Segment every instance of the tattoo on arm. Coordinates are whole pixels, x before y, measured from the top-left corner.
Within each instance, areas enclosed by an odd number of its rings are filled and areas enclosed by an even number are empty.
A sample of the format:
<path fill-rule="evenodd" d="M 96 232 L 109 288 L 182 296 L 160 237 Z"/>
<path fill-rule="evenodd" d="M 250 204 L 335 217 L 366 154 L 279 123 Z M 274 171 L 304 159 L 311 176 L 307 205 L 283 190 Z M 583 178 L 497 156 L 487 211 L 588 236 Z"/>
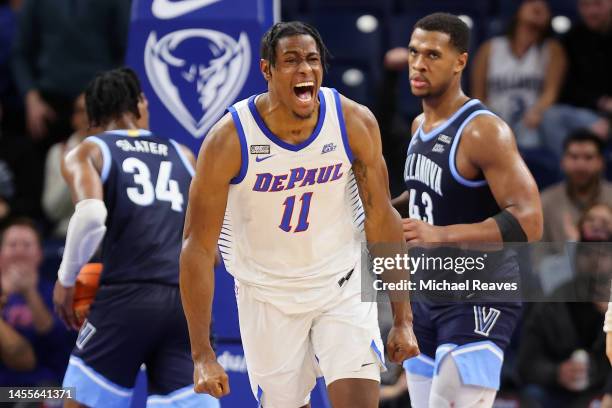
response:
<path fill-rule="evenodd" d="M 359 159 L 355 159 L 353 166 L 353 170 L 358 186 L 365 209 L 367 212 L 372 206 L 372 197 L 367 187 L 367 167 Z"/>

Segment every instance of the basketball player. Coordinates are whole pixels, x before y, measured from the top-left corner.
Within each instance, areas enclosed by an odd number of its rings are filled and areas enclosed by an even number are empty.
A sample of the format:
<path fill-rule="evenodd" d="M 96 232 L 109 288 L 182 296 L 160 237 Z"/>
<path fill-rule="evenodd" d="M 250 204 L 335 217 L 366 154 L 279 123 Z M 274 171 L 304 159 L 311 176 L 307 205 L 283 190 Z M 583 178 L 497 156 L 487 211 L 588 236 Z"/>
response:
<path fill-rule="evenodd" d="M 236 279 L 240 328 L 252 391 L 264 408 L 296 408 L 309 406 L 309 395 L 317 376 L 324 375 L 333 407 L 373 408 L 378 406 L 380 370 L 384 367 L 376 304 L 360 302 L 360 246 L 364 230 L 368 242 L 403 243 L 400 217 L 390 204 L 386 168 L 382 157 L 380 136 L 376 120 L 368 109 L 345 98 L 332 89 L 321 87 L 327 52 L 317 30 L 301 22 L 275 24 L 262 38 L 260 69 L 268 84 L 268 91 L 236 103 L 210 132 L 202 147 L 192 187 L 185 229 L 185 241 L 181 255 L 181 293 L 189 327 L 195 367 L 196 391 L 219 397 L 229 393 L 227 377 L 217 362 L 208 338 L 213 287 L 213 265 L 217 244 L 226 268 Z M 393 303 L 395 322 L 387 343 L 390 358 L 396 362 L 417 354 L 409 302 Z"/>
<path fill-rule="evenodd" d="M 518 154 L 513 134 L 507 125 L 478 101 L 467 97 L 461 89 L 461 76 L 468 59 L 469 28 L 457 17 L 449 14 L 437 13 L 425 17 L 416 23 L 410 40 L 408 59 L 411 91 L 422 99 L 423 113 L 415 119 L 412 127 L 413 137 L 409 147 L 405 170 L 406 191 L 392 202 L 399 211 L 405 210 L 411 217 L 403 220 L 404 237 L 409 243 L 420 242 L 458 243 L 473 242 L 522 242 L 539 240 L 542 232 L 542 212 L 537 187 L 531 174 Z M 405 362 L 412 407 L 491 407 L 498 388 L 504 349 L 509 341 L 520 311 L 519 303 L 493 304 L 428 302 L 413 302 L 415 330 L 422 354 Z M 515 256 L 504 258 L 493 273 L 515 276 L 519 271 Z"/>
<path fill-rule="evenodd" d="M 148 380 L 148 404 L 156 404 L 207 407 L 218 407 L 218 401 L 209 396 L 196 395 L 193 391 L 192 364 L 187 327 L 181 305 L 178 285 L 179 257 L 188 190 L 195 160 L 189 151 L 175 142 L 157 137 L 148 131 L 148 108 L 137 77 L 131 69 L 116 69 L 97 76 L 86 89 L 86 104 L 90 125 L 103 129 L 104 133 L 87 138 L 67 155 L 63 167 L 63 174 L 70 188 L 76 207 L 69 224 L 64 252 L 53 297 L 57 312 L 68 325 L 77 328 L 72 303 L 76 274 L 93 254 L 104 237 L 102 252 L 103 267 L 99 289 L 87 319 L 80 330 L 64 379 L 64 387 L 76 387 L 76 400 L 81 404 L 92 407 L 118 407 L 129 406 L 135 380 L 142 364 L 146 365 Z"/>

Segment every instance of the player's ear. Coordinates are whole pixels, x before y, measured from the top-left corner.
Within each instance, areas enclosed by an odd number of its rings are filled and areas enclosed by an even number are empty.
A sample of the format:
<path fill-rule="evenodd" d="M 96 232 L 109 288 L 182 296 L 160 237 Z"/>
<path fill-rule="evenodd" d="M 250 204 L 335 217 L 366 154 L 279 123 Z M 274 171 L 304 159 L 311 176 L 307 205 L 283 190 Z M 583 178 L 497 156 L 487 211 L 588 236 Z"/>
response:
<path fill-rule="evenodd" d="M 149 125 L 149 121 L 148 100 L 143 92 L 139 95 L 138 106 L 137 104 L 139 116 L 138 121 L 138 126 L 143 129 L 148 129 Z"/>
<path fill-rule="evenodd" d="M 458 73 L 464 70 L 467 64 L 468 58 L 468 54 L 467 52 L 463 52 L 458 55 L 455 66 L 455 72 Z"/>
<path fill-rule="evenodd" d="M 148 109 L 148 100 L 143 92 L 141 92 L 139 98 L 139 109 L 142 105 L 142 109 Z"/>
<path fill-rule="evenodd" d="M 271 78 L 270 63 L 269 61 L 264 59 L 260 59 L 260 70 L 266 81 L 269 81 Z"/>

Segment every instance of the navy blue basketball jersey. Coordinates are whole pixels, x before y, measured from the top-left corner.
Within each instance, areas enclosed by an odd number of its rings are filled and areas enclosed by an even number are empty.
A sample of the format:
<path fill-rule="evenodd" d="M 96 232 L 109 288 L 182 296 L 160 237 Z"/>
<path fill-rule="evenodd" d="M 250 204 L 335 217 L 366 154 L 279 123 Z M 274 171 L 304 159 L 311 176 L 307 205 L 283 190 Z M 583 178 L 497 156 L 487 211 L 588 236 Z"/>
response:
<path fill-rule="evenodd" d="M 102 151 L 103 165 L 101 176 L 104 186 L 104 201 L 108 211 L 106 225 L 107 229 L 102 246 L 103 271 L 100 280 L 101 284 L 133 282 L 153 282 L 178 285 L 180 250 L 189 188 L 194 169 L 175 141 L 156 137 L 146 130 L 117 130 L 90 137 L 86 139 L 97 144 Z"/>
<path fill-rule="evenodd" d="M 418 219 L 439 226 L 480 222 L 500 212 L 499 208 L 485 180 L 467 180 L 460 175 L 456 168 L 455 160 L 462 132 L 467 123 L 479 114 L 492 114 L 484 105 L 474 98 L 465 104 L 444 123 L 427 133 L 423 132 L 422 124 L 415 133 L 409 146 L 404 172 L 404 178 L 409 196 L 409 218 Z"/>
<path fill-rule="evenodd" d="M 471 180 L 464 178 L 456 169 L 456 156 L 463 130 L 472 119 L 479 115 L 494 115 L 480 101 L 473 99 L 466 103 L 441 125 L 426 134 L 420 125 L 409 146 L 404 172 L 404 178 L 409 196 L 409 212 L 410 218 L 421 220 L 437 226 L 479 223 L 501 211 L 485 179 Z M 476 270 L 468 274 L 459 274 L 452 271 L 440 270 L 431 270 L 441 279 L 457 280 L 480 278 L 490 281 L 498 279 L 504 282 L 518 282 L 519 270 L 515 252 L 511 251 L 487 252 L 486 267 L 480 271 Z M 430 256 L 480 257 L 485 254 L 479 251 L 461 249 L 451 246 L 422 251 Z M 449 294 L 444 293 L 435 294 L 444 297 Z M 479 293 L 474 299 L 478 298 L 483 294 Z"/>

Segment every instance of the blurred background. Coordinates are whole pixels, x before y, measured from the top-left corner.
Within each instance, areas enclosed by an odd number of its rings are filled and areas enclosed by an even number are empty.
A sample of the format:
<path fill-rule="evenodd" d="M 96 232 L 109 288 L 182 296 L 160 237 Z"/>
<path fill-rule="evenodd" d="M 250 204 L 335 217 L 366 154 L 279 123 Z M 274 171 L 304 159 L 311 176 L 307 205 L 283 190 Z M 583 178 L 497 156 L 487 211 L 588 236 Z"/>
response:
<path fill-rule="evenodd" d="M 610 141 L 612 110 L 612 0 L 281 0 L 280 19 L 308 21 L 319 30 L 333 57 L 323 84 L 369 107 L 379 120 L 393 196 L 403 192 L 403 171 L 412 120 L 421 112 L 420 101 L 409 92 L 406 49 L 414 23 L 422 17 L 437 10 L 457 14 L 472 30 L 469 65 L 463 76 L 464 93 L 481 100 L 510 124 L 516 135 L 519 149 L 541 189 L 545 221 L 544 241 L 560 243 L 558 251 L 550 246 L 537 255 L 539 275 L 551 277 L 543 280 L 543 291 L 552 295 L 567 282 L 572 282 L 571 269 L 559 267 L 566 242 L 610 242 L 612 233 L 612 146 Z M 35 359 L 9 363 L 7 356 L 0 360 L 0 386 L 60 384 L 75 334 L 65 331 L 52 314 L 51 291 L 60 261 L 67 225 L 74 208 L 59 169 L 62 156 L 90 133 L 81 92 L 97 72 L 123 65 L 129 40 L 132 4 L 129 0 L 0 0 L 0 225 L 18 225 L 31 232 L 32 252 L 15 253 L 6 230 L 0 247 L 0 275 L 4 294 L 0 325 L 0 351 L 8 333 L 15 332 L 29 344 Z M 595 302 L 556 302 L 526 305 L 523 321 L 507 354 L 497 407 L 612 407 L 612 379 L 605 355 L 605 337 L 601 329 L 605 308 Z M 409 407 L 403 371 L 396 366 L 384 379 L 381 407 Z M 243 373 L 243 360 L 231 360 L 242 351 L 232 347 L 232 354 L 221 353 L 227 365 Z M 14 268 L 25 262 L 29 268 Z"/>

